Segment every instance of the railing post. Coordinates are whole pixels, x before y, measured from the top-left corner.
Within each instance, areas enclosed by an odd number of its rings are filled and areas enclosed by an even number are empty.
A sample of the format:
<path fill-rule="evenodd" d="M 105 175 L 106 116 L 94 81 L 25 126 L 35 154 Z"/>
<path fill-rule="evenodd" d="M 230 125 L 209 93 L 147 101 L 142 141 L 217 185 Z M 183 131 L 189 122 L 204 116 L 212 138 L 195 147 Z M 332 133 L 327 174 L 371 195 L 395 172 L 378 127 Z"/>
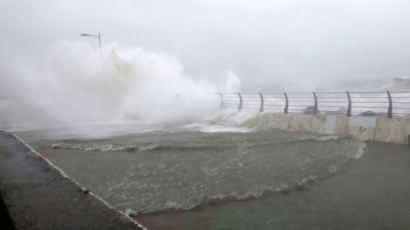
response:
<path fill-rule="evenodd" d="M 352 106 L 351 97 L 349 91 L 346 91 L 346 93 L 348 100 L 348 104 L 346 116 L 350 117 L 351 115 Z"/>
<path fill-rule="evenodd" d="M 317 115 L 318 111 L 318 104 L 317 97 L 315 92 L 311 92 L 313 93 L 314 101 L 314 115 Z"/>
<path fill-rule="evenodd" d="M 390 91 L 387 90 L 388 99 L 389 101 L 389 105 L 387 115 L 388 118 L 391 119 L 393 114 L 393 106 L 392 99 Z"/>
<path fill-rule="evenodd" d="M 238 111 L 240 111 L 242 109 L 242 105 L 243 101 L 241 93 L 238 93 L 239 101 Z"/>
<path fill-rule="evenodd" d="M 224 106 L 224 101 L 223 94 L 222 93 L 218 93 L 220 97 L 221 100 L 220 107 L 222 110 Z"/>
<path fill-rule="evenodd" d="M 264 110 L 264 98 L 262 93 L 260 92 L 259 91 L 260 100 L 261 102 L 259 112 L 263 112 Z"/>
<path fill-rule="evenodd" d="M 288 97 L 286 92 L 284 92 L 285 101 L 286 105 L 285 103 L 284 113 L 287 114 L 288 112 L 289 102 Z"/>

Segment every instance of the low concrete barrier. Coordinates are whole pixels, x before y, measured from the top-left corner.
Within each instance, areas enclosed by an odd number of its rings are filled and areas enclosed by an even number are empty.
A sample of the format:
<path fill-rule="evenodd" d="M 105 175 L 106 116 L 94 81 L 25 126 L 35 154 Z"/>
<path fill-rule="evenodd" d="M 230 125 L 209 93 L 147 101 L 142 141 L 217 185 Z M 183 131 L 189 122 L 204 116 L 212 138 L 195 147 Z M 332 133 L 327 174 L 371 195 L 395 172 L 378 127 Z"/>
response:
<path fill-rule="evenodd" d="M 15 229 L 85 229 L 141 229 L 145 229 L 134 220 L 117 210 L 95 195 L 79 185 L 79 184 L 66 176 L 63 172 L 50 162 L 35 151 L 16 136 L 0 130 L 0 192 L 9 215 L 13 222 Z"/>
<path fill-rule="evenodd" d="M 251 124 L 257 125 L 261 127 L 268 127 L 294 131 L 310 132 L 322 134 L 345 134 L 354 136 L 364 140 L 370 140 L 380 142 L 384 142 L 402 144 L 408 144 L 408 137 L 410 134 L 410 119 L 393 118 L 391 119 L 380 117 L 367 117 L 359 116 L 347 117 L 343 115 L 319 115 L 297 114 L 276 114 L 266 113 L 244 122 L 244 125 Z"/>

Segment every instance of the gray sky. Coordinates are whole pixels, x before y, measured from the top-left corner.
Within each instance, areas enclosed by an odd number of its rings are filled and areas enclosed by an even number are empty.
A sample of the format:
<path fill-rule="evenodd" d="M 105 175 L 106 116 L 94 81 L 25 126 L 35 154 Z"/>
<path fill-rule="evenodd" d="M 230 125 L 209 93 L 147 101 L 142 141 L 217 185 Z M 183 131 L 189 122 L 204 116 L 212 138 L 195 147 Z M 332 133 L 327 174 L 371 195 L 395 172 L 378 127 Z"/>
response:
<path fill-rule="evenodd" d="M 85 40 L 78 35 L 84 32 L 90 33 L 101 32 L 103 36 L 103 43 L 117 42 L 121 47 L 138 46 L 150 51 L 162 53 L 176 57 L 182 64 L 189 75 L 199 78 L 217 78 L 220 72 L 231 70 L 236 73 L 244 83 L 259 84 L 282 82 L 299 82 L 304 85 L 308 82 L 322 86 L 328 84 L 329 88 L 348 85 L 358 79 L 376 79 L 410 75 L 410 1 L 406 0 L 300 0 L 254 1 L 232 0 L 201 0 L 181 1 L 149 0 L 143 1 L 119 0 L 115 1 L 99 0 L 76 1 L 70 0 L 57 1 L 53 0 L 1 0 L 0 5 L 1 51 L 0 58 L 3 63 L 1 70 L 3 75 L 9 74 L 3 60 L 17 64 L 22 60 L 38 56 L 60 41 L 70 41 Z"/>

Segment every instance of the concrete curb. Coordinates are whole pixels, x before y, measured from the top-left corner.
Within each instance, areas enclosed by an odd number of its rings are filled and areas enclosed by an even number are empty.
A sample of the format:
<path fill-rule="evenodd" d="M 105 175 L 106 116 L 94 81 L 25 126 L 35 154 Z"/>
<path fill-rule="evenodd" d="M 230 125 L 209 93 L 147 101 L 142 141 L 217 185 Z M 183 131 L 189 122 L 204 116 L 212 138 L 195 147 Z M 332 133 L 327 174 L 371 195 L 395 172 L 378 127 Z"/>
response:
<path fill-rule="evenodd" d="M 0 130 L 0 189 L 5 204 L 14 223 L 16 229 L 142 229 L 147 230 L 133 219 L 111 206 L 103 200 L 80 185 L 75 181 L 67 176 L 63 171 L 45 158 L 17 136 Z"/>

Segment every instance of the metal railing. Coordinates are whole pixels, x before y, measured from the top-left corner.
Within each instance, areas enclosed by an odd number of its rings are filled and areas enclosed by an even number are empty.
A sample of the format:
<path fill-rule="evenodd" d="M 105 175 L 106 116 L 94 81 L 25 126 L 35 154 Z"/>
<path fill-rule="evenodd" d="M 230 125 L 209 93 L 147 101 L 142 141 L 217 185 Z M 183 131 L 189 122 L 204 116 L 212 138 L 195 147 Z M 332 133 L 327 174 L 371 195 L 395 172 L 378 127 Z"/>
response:
<path fill-rule="evenodd" d="M 390 118 L 394 116 L 410 116 L 410 91 L 357 91 L 335 92 L 318 91 L 310 92 L 295 91 L 289 92 L 267 91 L 268 92 L 248 93 L 218 93 L 220 100 L 220 108 L 237 108 L 237 110 L 250 109 L 256 109 L 260 112 L 268 111 L 282 113 L 305 113 L 317 115 L 318 114 L 344 114 L 347 116 L 357 115 L 368 116 L 384 116 Z"/>

